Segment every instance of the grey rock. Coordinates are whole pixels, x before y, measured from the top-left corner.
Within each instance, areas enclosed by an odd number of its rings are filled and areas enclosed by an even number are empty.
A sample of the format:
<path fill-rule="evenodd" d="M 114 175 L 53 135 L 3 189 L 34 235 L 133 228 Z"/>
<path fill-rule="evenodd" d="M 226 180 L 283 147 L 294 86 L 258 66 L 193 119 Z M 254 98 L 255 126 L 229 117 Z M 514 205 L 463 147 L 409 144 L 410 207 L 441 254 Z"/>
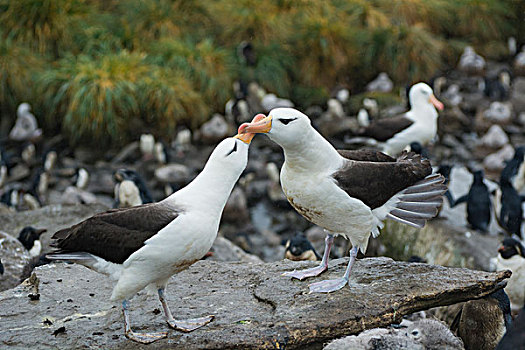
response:
<path fill-rule="evenodd" d="M 496 101 L 491 103 L 489 109 L 485 110 L 483 114 L 485 118 L 492 122 L 501 123 L 509 123 L 512 118 L 512 104 L 508 103 Z"/>
<path fill-rule="evenodd" d="M 392 91 L 393 87 L 393 83 L 391 79 L 389 77 L 387 73 L 383 72 L 382 72 L 380 73 L 379 73 L 378 77 L 367 84 L 366 89 L 367 91 L 374 92 L 388 92 Z"/>
<path fill-rule="evenodd" d="M 173 163 L 157 168 L 154 173 L 155 178 L 161 182 L 166 183 L 176 183 L 178 184 L 187 183 L 189 178 L 190 174 L 188 167 L 182 164 L 177 164 Z"/>
<path fill-rule="evenodd" d="M 485 69 L 486 63 L 484 58 L 476 53 L 474 49 L 470 46 L 466 46 L 463 53 L 460 58 L 458 66 L 458 69 L 465 71 L 465 72 L 473 74 L 480 73 Z"/>
<path fill-rule="evenodd" d="M 25 266 L 30 262 L 31 258 L 28 251 L 25 248 L 17 239 L 4 232 L 0 231 L 0 255 L 4 268 L 4 272 L 0 279 L 0 291 L 6 290 L 14 287 L 20 284 L 20 280 Z"/>
<path fill-rule="evenodd" d="M 206 260 L 215 261 L 236 261 L 252 263 L 262 263 L 263 261 L 258 257 L 252 254 L 247 253 L 227 239 L 219 236 L 215 241 L 212 247 L 213 255 Z"/>
<path fill-rule="evenodd" d="M 224 208 L 223 215 L 223 220 L 229 222 L 246 223 L 249 218 L 249 214 L 247 200 L 246 196 L 244 192 L 240 187 L 236 186 L 230 195 Z"/>
<path fill-rule="evenodd" d="M 316 262 L 296 262 L 284 261 L 266 264 L 200 261 L 172 278 L 168 286 L 167 301 L 180 318 L 198 317 L 212 312 L 216 319 L 208 325 L 191 333 L 181 333 L 171 330 L 167 338 L 148 345 L 147 349 L 249 349 L 272 348 L 303 349 L 307 346 L 320 347 L 324 342 L 346 335 L 356 334 L 368 328 L 384 327 L 394 322 L 400 322 L 403 315 L 435 306 L 447 305 L 487 295 L 498 288 L 498 283 L 510 276 L 509 272 L 492 273 L 437 266 L 396 262 L 388 258 L 358 259 L 352 274 L 350 285 L 333 294 L 308 294 L 308 283 L 291 280 L 280 275 L 285 271 L 315 266 Z M 26 285 L 0 293 L 0 317 L 2 321 L 0 332 L 0 344 L 20 348 L 48 348 L 59 349 L 82 348 L 141 349 L 147 347 L 130 341 L 124 337 L 121 310 L 108 301 L 113 283 L 104 276 L 77 265 L 52 264 L 36 268 L 36 276 L 40 281 L 40 301 L 28 301 Z M 131 301 L 131 319 L 133 328 L 143 331 L 161 331 L 169 330 L 162 317 L 154 312 L 160 306 L 156 297 L 142 293 Z M 331 261 L 331 270 L 313 281 L 340 276 L 346 268 L 347 259 Z M 65 327 L 65 332 L 52 336 L 59 327 Z"/>
<path fill-rule="evenodd" d="M 294 103 L 290 100 L 278 97 L 274 94 L 270 93 L 265 95 L 264 96 L 261 100 L 261 105 L 264 111 L 269 112 L 273 109 L 276 108 L 283 107 L 288 108 L 292 108 L 294 107 Z"/>
<path fill-rule="evenodd" d="M 505 144 L 500 150 L 485 157 L 483 161 L 483 165 L 487 171 L 501 171 L 505 166 L 508 160 L 512 159 L 514 152 L 514 148 L 509 144 Z"/>
<path fill-rule="evenodd" d="M 492 125 L 488 131 L 481 139 L 482 144 L 488 147 L 495 148 L 499 148 L 509 143 L 509 138 L 503 129 L 498 125 Z"/>
<path fill-rule="evenodd" d="M 200 129 L 200 135 L 202 141 L 208 144 L 214 144 L 218 142 L 224 138 L 228 136 L 231 131 L 229 125 L 222 115 L 215 114 L 210 120 L 202 125 Z"/>

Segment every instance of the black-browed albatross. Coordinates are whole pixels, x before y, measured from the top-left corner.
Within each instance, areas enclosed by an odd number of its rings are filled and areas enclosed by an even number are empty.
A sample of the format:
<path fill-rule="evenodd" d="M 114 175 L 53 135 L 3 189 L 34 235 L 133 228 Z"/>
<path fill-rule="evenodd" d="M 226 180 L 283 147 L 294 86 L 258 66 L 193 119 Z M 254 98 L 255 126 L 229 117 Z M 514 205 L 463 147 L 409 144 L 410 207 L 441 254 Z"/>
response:
<path fill-rule="evenodd" d="M 382 151 L 388 155 L 395 156 L 401 153 L 404 148 L 414 142 L 419 142 L 423 147 L 433 140 L 437 132 L 437 124 L 438 114 L 435 108 L 442 110 L 444 105 L 434 96 L 431 87 L 424 83 L 417 83 L 410 88 L 409 95 L 409 99 L 412 109 L 401 115 L 389 118 L 385 118 L 375 121 L 368 126 L 361 129 L 355 134 L 359 136 L 368 137 L 380 142 Z"/>
<path fill-rule="evenodd" d="M 309 286 L 312 292 L 330 292 L 342 288 L 349 280 L 350 273 L 359 249 L 365 252 L 370 234 L 376 237 L 383 226 L 382 221 L 388 218 L 417 227 L 423 227 L 427 219 L 435 216 L 442 203 L 442 195 L 446 189 L 443 176 L 437 174 L 431 175 L 431 164 L 414 153 L 404 153 L 396 159 L 380 152 L 366 150 L 356 151 L 338 151 L 312 127 L 309 118 L 301 112 L 291 108 L 278 108 L 271 111 L 268 117 L 258 121 L 244 124 L 239 127 L 239 133 L 267 133 L 268 137 L 283 148 L 285 159 L 280 175 L 282 189 L 291 205 L 304 217 L 327 231 L 325 250 L 320 266 L 308 270 L 288 272 L 284 275 L 300 279 L 316 276 L 327 269 L 329 255 L 334 235 L 341 235 L 349 239 L 352 245 L 348 267 L 342 278 L 315 283 Z"/>
<path fill-rule="evenodd" d="M 59 251 L 48 255 L 49 259 L 65 260 L 81 264 L 96 271 L 107 275 L 117 281 L 111 296 L 111 301 L 122 301 L 125 324 L 125 336 L 140 343 L 149 343 L 168 336 L 166 332 L 148 333 L 136 333 L 131 330 L 128 312 L 128 300 L 138 292 L 149 285 L 156 287 L 169 326 L 180 331 L 191 331 L 211 322 L 213 315 L 190 320 L 175 320 L 166 302 L 164 292 L 169 279 L 172 275 L 185 269 L 205 255 L 211 247 L 216 237 L 223 208 L 234 186 L 247 164 L 249 144 L 254 134 L 246 134 L 228 138 L 217 145 L 201 173 L 188 185 L 160 202 L 141 205 L 129 208 L 111 210 L 95 215 L 76 225 L 59 231 L 54 234 L 54 245 Z"/>

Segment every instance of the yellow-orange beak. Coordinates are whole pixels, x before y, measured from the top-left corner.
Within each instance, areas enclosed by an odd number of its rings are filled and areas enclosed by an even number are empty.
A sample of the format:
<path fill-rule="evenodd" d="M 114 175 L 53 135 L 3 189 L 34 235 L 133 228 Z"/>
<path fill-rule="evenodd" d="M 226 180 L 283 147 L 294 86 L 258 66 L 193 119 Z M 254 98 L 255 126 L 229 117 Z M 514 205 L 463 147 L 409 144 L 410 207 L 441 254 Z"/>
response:
<path fill-rule="evenodd" d="M 439 111 L 442 111 L 444 108 L 444 104 L 440 101 L 432 94 L 429 99 L 429 102 L 433 104 Z"/>
<path fill-rule="evenodd" d="M 248 132 L 244 131 L 245 132 L 240 132 L 242 125 L 239 127 L 239 133 L 233 137 L 236 138 L 242 141 L 247 144 L 250 144 L 251 141 L 255 135 L 255 133 Z M 267 117 L 263 114 L 258 114 L 253 118 L 251 123 L 244 123 L 243 125 L 247 125 L 251 124 L 256 123 L 266 118 Z"/>
<path fill-rule="evenodd" d="M 251 142 L 251 141 L 255 135 L 256 134 L 251 133 L 248 133 L 244 134 L 238 134 L 233 137 L 236 138 L 242 141 L 247 144 L 250 144 Z"/>
<path fill-rule="evenodd" d="M 268 116 L 268 117 L 263 118 L 256 121 L 255 120 L 250 123 L 245 123 L 240 126 L 238 130 L 239 135 L 240 134 L 251 133 L 267 133 L 271 130 L 272 126 L 272 116 Z"/>

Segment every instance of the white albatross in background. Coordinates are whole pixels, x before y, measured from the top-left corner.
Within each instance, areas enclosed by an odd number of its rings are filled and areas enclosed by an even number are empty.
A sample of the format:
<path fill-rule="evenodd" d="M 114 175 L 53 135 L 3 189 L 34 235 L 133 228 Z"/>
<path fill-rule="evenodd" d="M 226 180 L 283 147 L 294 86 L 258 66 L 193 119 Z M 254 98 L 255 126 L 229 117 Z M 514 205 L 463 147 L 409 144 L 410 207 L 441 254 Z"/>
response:
<path fill-rule="evenodd" d="M 167 332 L 147 333 L 134 333 L 131 328 L 128 311 L 128 301 L 139 291 L 148 286 L 156 288 L 165 313 L 167 323 L 174 329 L 188 332 L 196 329 L 212 321 L 213 315 L 189 320 L 178 320 L 174 319 L 165 299 L 164 291 L 171 276 L 187 268 L 206 254 L 211 247 L 217 235 L 220 219 L 227 200 L 234 186 L 247 164 L 249 144 L 254 134 L 245 134 L 225 139 L 217 145 L 201 173 L 188 185 L 160 202 L 141 205 L 129 208 L 116 209 L 95 215 L 69 228 L 58 231 L 53 236 L 56 252 L 47 255 L 49 259 L 72 261 L 104 274 L 117 281 L 111 296 L 111 301 L 121 301 L 124 315 L 126 338 L 142 343 L 150 343 L 156 340 L 167 337 Z M 265 116 L 254 117 L 254 122 Z"/>
<path fill-rule="evenodd" d="M 436 215 L 438 209 L 442 203 L 442 195 L 446 190 L 443 176 L 437 174 L 431 175 L 430 162 L 413 153 L 405 153 L 400 157 L 395 159 L 380 152 L 365 150 L 359 151 L 338 151 L 312 127 L 308 117 L 295 109 L 287 108 L 278 108 L 271 111 L 268 117 L 258 121 L 241 125 L 238 133 L 267 133 L 268 137 L 283 148 L 285 159 L 280 175 L 282 189 L 291 205 L 302 215 L 311 222 L 327 230 L 325 251 L 320 266 L 302 271 L 295 271 L 284 274 L 291 277 L 301 279 L 318 275 L 327 269 L 330 249 L 333 243 L 333 235 L 341 235 L 349 239 L 352 245 L 348 267 L 342 278 L 314 283 L 310 287 L 311 292 L 331 292 L 339 289 L 349 282 L 350 273 L 359 249 L 365 253 L 370 234 L 376 237 L 383 226 L 382 221 L 388 218 L 417 227 L 423 227 L 426 221 Z"/>
<path fill-rule="evenodd" d="M 368 137 L 380 142 L 381 150 L 388 155 L 395 156 L 401 153 L 404 148 L 414 142 L 419 142 L 423 147 L 435 139 L 437 128 L 438 113 L 435 108 L 441 110 L 445 107 L 434 95 L 431 87 L 424 83 L 417 83 L 411 87 L 409 94 L 409 98 L 411 109 L 405 113 L 398 116 L 376 120 L 369 125 L 358 130 L 355 135 L 362 137 Z M 348 141 L 352 142 L 352 138 Z"/>

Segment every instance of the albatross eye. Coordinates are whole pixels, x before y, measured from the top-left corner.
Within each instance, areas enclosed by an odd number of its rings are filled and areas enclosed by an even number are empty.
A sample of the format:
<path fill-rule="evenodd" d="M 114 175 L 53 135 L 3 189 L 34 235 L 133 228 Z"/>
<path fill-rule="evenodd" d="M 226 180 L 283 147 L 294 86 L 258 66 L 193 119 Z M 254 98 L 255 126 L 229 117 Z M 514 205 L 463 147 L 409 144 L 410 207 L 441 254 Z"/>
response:
<path fill-rule="evenodd" d="M 237 142 L 235 142 L 233 149 L 226 154 L 226 157 L 233 153 L 234 152 L 238 151 L 237 150 Z"/>
<path fill-rule="evenodd" d="M 278 119 L 282 124 L 286 125 L 293 121 L 297 119 L 298 118 L 281 118 L 279 119 Z"/>

